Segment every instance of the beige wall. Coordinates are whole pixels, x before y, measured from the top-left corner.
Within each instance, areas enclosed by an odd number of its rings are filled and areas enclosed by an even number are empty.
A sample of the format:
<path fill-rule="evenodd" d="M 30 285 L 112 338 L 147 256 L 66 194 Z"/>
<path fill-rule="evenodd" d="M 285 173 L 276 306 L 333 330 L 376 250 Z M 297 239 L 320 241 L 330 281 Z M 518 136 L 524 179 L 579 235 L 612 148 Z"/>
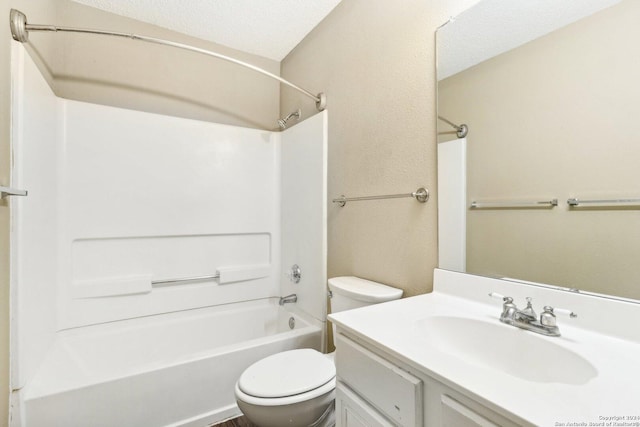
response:
<path fill-rule="evenodd" d="M 468 124 L 468 200 L 541 200 L 557 197 L 561 205 L 551 210 L 481 210 L 468 212 L 467 270 L 474 273 L 514 277 L 640 299 L 640 269 L 635 265 L 640 256 L 640 217 L 637 210 L 568 210 L 566 200 L 570 197 L 592 199 L 640 198 L 640 147 L 634 125 L 640 114 L 640 87 L 637 83 L 640 62 L 630 60 L 629 47 L 640 35 L 637 19 L 640 14 L 640 1 L 626 0 L 617 5 L 544 37 L 442 81 L 439 86 L 440 113 L 446 117 Z"/>
<path fill-rule="evenodd" d="M 406 0 L 400 3 L 383 0 L 345 0 L 282 62 L 282 76 L 327 94 L 329 117 L 329 173 L 328 192 L 330 200 L 340 195 L 355 196 L 412 192 L 422 185 L 430 189 L 432 196 L 426 205 L 407 199 L 350 203 L 341 209 L 331 202 L 328 211 L 328 276 L 354 275 L 390 284 L 405 290 L 405 296 L 431 291 L 433 269 L 437 264 L 437 217 L 435 124 L 434 31 L 450 15 L 456 14 L 475 1 L 452 0 L 435 2 L 424 0 Z M 284 114 L 302 106 L 304 116 L 314 113 L 297 94 L 282 90 L 281 109 Z"/>

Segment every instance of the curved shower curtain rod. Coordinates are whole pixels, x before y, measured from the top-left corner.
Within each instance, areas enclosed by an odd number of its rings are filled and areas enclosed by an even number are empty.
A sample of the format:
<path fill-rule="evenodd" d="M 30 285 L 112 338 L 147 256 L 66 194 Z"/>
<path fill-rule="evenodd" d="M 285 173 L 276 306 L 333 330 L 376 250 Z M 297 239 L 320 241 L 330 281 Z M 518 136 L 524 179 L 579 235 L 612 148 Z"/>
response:
<path fill-rule="evenodd" d="M 162 39 L 129 33 L 115 32 L 103 30 L 87 29 L 49 25 L 28 24 L 25 14 L 15 9 L 11 9 L 10 14 L 10 21 L 11 33 L 14 40 L 24 43 L 28 41 L 29 31 L 66 32 L 81 33 L 114 36 L 174 47 L 210 56 L 236 64 L 255 71 L 280 82 L 296 90 L 315 101 L 318 111 L 323 111 L 326 106 L 326 97 L 323 92 L 316 95 L 280 77 L 254 65 L 211 51 L 184 44 Z"/>

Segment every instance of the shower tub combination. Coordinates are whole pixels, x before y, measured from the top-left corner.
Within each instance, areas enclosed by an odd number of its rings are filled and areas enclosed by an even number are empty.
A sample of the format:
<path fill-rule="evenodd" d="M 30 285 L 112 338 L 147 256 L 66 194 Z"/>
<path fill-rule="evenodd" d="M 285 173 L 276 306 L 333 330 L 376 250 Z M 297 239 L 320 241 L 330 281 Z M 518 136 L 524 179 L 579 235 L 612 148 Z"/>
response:
<path fill-rule="evenodd" d="M 20 42 L 12 45 L 12 186 L 28 189 L 28 196 L 11 200 L 11 427 L 64 426 L 206 426 L 241 414 L 235 403 L 234 386 L 241 373 L 254 362 L 275 353 L 300 348 L 323 349 L 326 312 L 326 215 L 327 111 L 323 111 L 280 132 L 243 128 L 57 98 Z M 41 27 L 27 24 L 24 15 L 12 12 L 12 29 L 18 28 L 23 42 L 27 32 Z M 301 265 L 305 273 L 298 284 L 285 278 L 292 265 Z M 297 303 L 279 307 L 278 296 L 296 293 Z M 320 109 L 324 109 L 324 94 L 310 95 Z"/>
<path fill-rule="evenodd" d="M 299 348 L 319 348 L 321 329 L 312 319 L 300 314 L 294 314 L 278 304 L 278 298 L 258 300 L 108 323 L 61 332 L 33 381 L 23 390 L 22 421 L 27 426 L 120 426 L 202 426 L 212 424 L 240 414 L 233 395 L 234 384 L 244 369 L 256 361 L 273 353 Z"/>

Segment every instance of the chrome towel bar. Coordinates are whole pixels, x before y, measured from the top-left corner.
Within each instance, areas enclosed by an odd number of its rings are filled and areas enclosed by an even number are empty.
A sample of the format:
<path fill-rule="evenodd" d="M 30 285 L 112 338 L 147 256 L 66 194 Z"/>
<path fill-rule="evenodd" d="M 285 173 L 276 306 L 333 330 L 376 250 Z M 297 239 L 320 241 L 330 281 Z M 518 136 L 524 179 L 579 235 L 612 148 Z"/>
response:
<path fill-rule="evenodd" d="M 494 202 L 485 202 L 473 201 L 470 206 L 470 208 L 475 209 L 515 209 L 538 208 L 547 208 L 554 207 L 558 205 L 558 199 L 550 199 L 552 200 L 538 201 L 506 201 L 502 202 L 498 201 Z"/>
<path fill-rule="evenodd" d="M 581 205 L 600 206 L 640 206 L 640 199 L 615 199 L 593 200 L 582 200 L 575 198 L 569 198 L 566 203 L 571 207 L 576 207 Z"/>
<path fill-rule="evenodd" d="M 342 195 L 338 198 L 332 200 L 333 203 L 337 203 L 340 207 L 344 207 L 347 202 L 357 201 L 376 200 L 386 199 L 401 198 L 406 198 L 410 197 L 415 198 L 418 202 L 423 203 L 427 202 L 429 198 L 429 191 L 423 187 L 419 187 L 415 192 L 409 193 L 399 194 L 385 195 L 373 196 L 351 197 L 348 198 Z"/>

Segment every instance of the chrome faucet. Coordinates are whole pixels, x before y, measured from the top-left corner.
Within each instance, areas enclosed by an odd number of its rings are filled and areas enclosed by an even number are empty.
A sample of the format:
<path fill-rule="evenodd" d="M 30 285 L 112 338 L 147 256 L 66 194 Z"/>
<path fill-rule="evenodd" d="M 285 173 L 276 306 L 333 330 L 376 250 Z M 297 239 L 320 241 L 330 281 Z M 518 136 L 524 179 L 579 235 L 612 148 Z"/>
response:
<path fill-rule="evenodd" d="M 283 306 L 284 304 L 291 303 L 296 303 L 297 301 L 297 295 L 295 294 L 291 294 L 283 297 L 280 297 L 279 301 L 279 305 Z"/>
<path fill-rule="evenodd" d="M 532 306 L 532 297 L 526 297 L 527 305 L 523 310 L 517 310 L 514 314 L 513 319 L 521 322 L 526 323 L 536 322 L 537 316 Z"/>
<path fill-rule="evenodd" d="M 571 318 L 576 318 L 577 314 L 569 310 L 563 309 L 556 309 L 546 305 L 538 318 L 532 306 L 532 298 L 527 297 L 527 306 L 520 311 L 513 302 L 513 298 L 504 296 L 493 292 L 488 295 L 494 298 L 502 299 L 503 303 L 503 310 L 500 317 L 500 321 L 506 324 L 548 336 L 552 336 L 557 337 L 561 335 L 556 320 L 556 314 L 563 314 L 567 315 Z"/>

